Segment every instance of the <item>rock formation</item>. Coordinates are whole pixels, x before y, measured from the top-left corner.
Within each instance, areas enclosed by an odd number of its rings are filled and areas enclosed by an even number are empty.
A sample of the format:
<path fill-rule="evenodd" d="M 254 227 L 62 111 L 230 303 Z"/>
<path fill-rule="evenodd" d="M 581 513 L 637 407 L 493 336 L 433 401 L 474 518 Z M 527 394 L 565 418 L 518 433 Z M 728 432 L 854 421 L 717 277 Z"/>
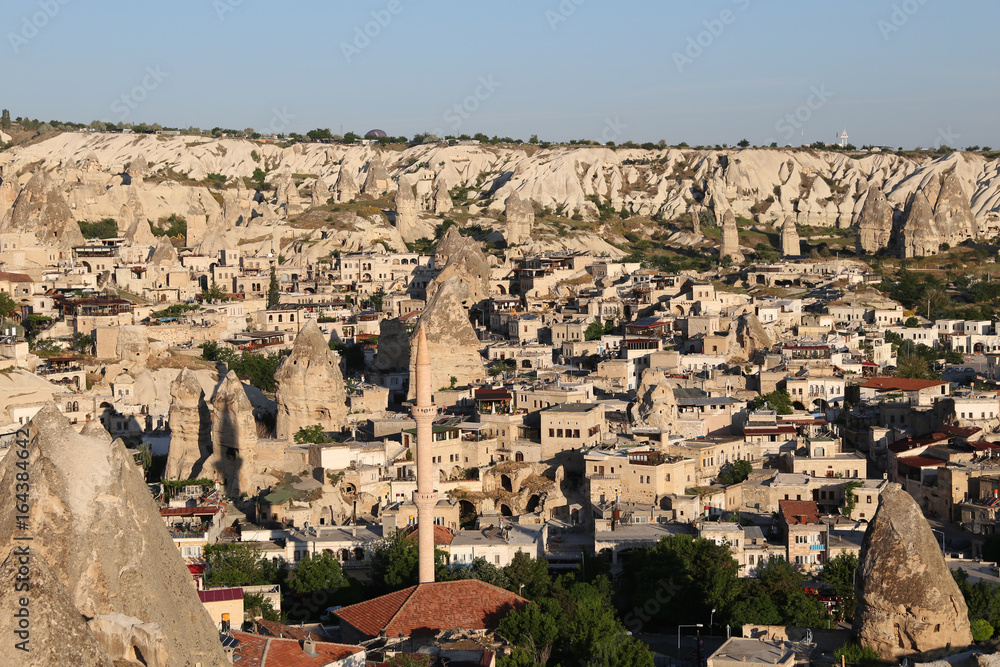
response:
<path fill-rule="evenodd" d="M 434 391 L 450 385 L 450 376 L 456 376 L 458 387 L 481 381 L 486 375 L 480 350 L 481 344 L 469 319 L 465 303 L 471 302 L 474 297 L 467 282 L 455 275 L 441 284 L 419 318 L 420 326 L 424 326 L 430 355 L 434 362 L 432 366 L 431 385 Z M 411 353 L 410 366 L 411 378 L 415 372 L 416 355 Z M 410 396 L 414 395 L 415 388 L 411 383 Z M 415 348 L 411 338 L 411 349 Z"/>
<path fill-rule="evenodd" d="M 292 442 L 295 434 L 299 429 L 319 423 L 325 431 L 340 431 L 346 424 L 346 397 L 339 355 L 329 348 L 328 340 L 314 321 L 309 321 L 296 337 L 291 354 L 283 359 L 275 374 L 277 411 L 277 440 Z"/>
<path fill-rule="evenodd" d="M 149 169 L 148 163 L 143 154 L 140 153 L 137 157 L 132 160 L 127 166 L 125 172 L 128 177 L 128 184 L 135 186 L 142 185 Z"/>
<path fill-rule="evenodd" d="M 531 238 L 531 232 L 534 221 L 534 210 L 530 200 L 521 200 L 516 192 L 512 192 L 505 201 L 505 213 L 507 221 L 507 229 L 506 238 L 508 246 L 519 245 L 530 242 Z"/>
<path fill-rule="evenodd" d="M 117 328 L 116 357 L 128 369 L 139 369 L 145 365 L 151 353 L 148 335 L 150 329 L 141 325 L 127 325 Z"/>
<path fill-rule="evenodd" d="M 693 233 L 697 236 L 701 236 L 702 234 L 700 227 L 699 206 L 696 204 L 692 206 L 691 212 Z"/>
<path fill-rule="evenodd" d="M 729 257 L 734 263 L 738 263 L 743 260 L 743 256 L 739 248 L 739 240 L 738 229 L 735 217 L 731 209 L 727 209 L 723 215 L 722 220 L 722 233 L 720 253 L 720 260 Z"/>
<path fill-rule="evenodd" d="M 213 399 L 212 437 L 213 449 L 212 466 L 221 478 L 229 495 L 238 497 L 242 492 L 255 493 L 261 481 L 257 467 L 256 452 L 258 435 L 252 406 L 241 381 L 231 369 L 218 388 Z"/>
<path fill-rule="evenodd" d="M 146 219 L 139 217 L 134 217 L 124 234 L 124 238 L 127 244 L 146 247 L 156 246 L 158 242 L 151 230 L 149 223 Z"/>
<path fill-rule="evenodd" d="M 751 361 L 757 351 L 770 349 L 772 342 L 756 314 L 752 313 L 745 313 L 738 318 L 735 332 L 736 344 L 743 358 Z"/>
<path fill-rule="evenodd" d="M 669 432 L 673 432 L 677 417 L 677 402 L 673 392 L 674 386 L 666 371 L 647 367 L 642 373 L 640 383 L 636 393 L 636 401 L 630 405 L 628 410 L 630 420 L 634 426 L 642 426 L 659 429 Z"/>
<path fill-rule="evenodd" d="M 940 187 L 934 206 L 934 224 L 941 236 L 941 242 L 955 246 L 978 235 L 978 226 L 969 204 L 969 199 L 963 190 L 960 180 L 955 171 L 951 170 L 941 178 Z"/>
<path fill-rule="evenodd" d="M 899 257 L 904 258 L 922 257 L 937 254 L 941 243 L 941 237 L 935 225 L 933 213 L 930 203 L 922 190 L 917 190 L 911 197 L 907 206 L 900 240 Z"/>
<path fill-rule="evenodd" d="M 879 506 L 867 529 L 862 545 L 855 589 L 858 602 L 852 628 L 862 644 L 878 651 L 882 657 L 890 660 L 906 655 L 950 646 L 957 649 L 969 645 L 972 640 L 966 603 L 945 561 L 939 545 L 915 500 L 897 484 L 890 484 L 880 495 Z"/>
<path fill-rule="evenodd" d="M 313 184 L 311 191 L 311 206 L 314 207 L 325 205 L 330 195 L 330 189 L 326 182 L 321 178 L 317 178 Z"/>
<path fill-rule="evenodd" d="M 391 179 L 385 167 L 382 162 L 378 157 L 374 157 L 368 164 L 367 174 L 363 185 L 361 191 L 364 194 L 377 197 L 386 193 L 390 190 Z"/>
<path fill-rule="evenodd" d="M 389 371 L 407 369 L 409 366 L 410 354 L 409 335 L 403 322 L 397 318 L 383 319 L 380 324 L 377 352 L 374 362 L 374 369 L 378 371 Z"/>
<path fill-rule="evenodd" d="M 161 236 L 148 263 L 155 265 L 165 264 L 172 265 L 178 263 L 178 256 L 174 247 L 170 240 L 167 236 Z"/>
<path fill-rule="evenodd" d="M 465 237 L 458 233 L 456 228 L 452 227 L 447 231 L 456 233 L 441 240 L 446 246 L 440 256 L 448 259 L 438 274 L 426 287 L 426 300 L 431 301 L 440 285 L 454 277 L 464 284 L 469 295 L 468 301 L 464 304 L 466 308 L 471 308 L 489 297 L 489 287 L 490 269 L 489 264 L 478 242 L 471 238 Z M 438 255 L 436 250 L 436 267 Z"/>
<path fill-rule="evenodd" d="M 203 389 L 193 372 L 185 368 L 177 376 L 170 386 L 171 401 L 168 416 L 171 436 L 165 473 L 166 479 L 190 479 L 200 477 L 213 452 L 211 435 L 211 418 Z"/>
<path fill-rule="evenodd" d="M 287 176 L 278 183 L 276 190 L 277 194 L 277 200 L 276 205 L 280 207 L 284 207 L 286 215 L 291 215 L 299 213 L 303 210 L 299 193 L 291 176 Z"/>
<path fill-rule="evenodd" d="M 782 256 L 787 257 L 798 257 L 801 253 L 801 246 L 796 224 L 792 216 L 787 216 L 781 228 L 781 236 Z"/>
<path fill-rule="evenodd" d="M 868 188 L 868 192 L 858 220 L 858 226 L 857 249 L 858 253 L 874 253 L 888 246 L 890 241 L 893 227 L 893 209 L 879 186 L 871 183 Z"/>
<path fill-rule="evenodd" d="M 433 191 L 433 212 L 437 215 L 443 214 L 451 211 L 454 205 L 447 186 L 447 182 L 440 178 L 435 181 Z"/>
<path fill-rule="evenodd" d="M 400 234 L 405 240 L 412 241 L 416 240 L 415 229 L 417 222 L 417 202 L 411 183 L 401 178 L 395 197 L 395 225 Z"/>
<path fill-rule="evenodd" d="M 333 189 L 335 198 L 338 203 L 349 202 L 354 200 L 359 192 L 359 189 L 355 180 L 346 166 L 342 166 L 339 173 Z"/>
<path fill-rule="evenodd" d="M 69 206 L 59 187 L 47 172 L 39 170 L 31 178 L 14 202 L 9 225 L 5 226 L 0 223 L 0 231 L 9 231 L 34 233 L 40 243 L 65 248 L 83 244 L 85 240 L 76 222 L 76 218 Z"/>
<path fill-rule="evenodd" d="M 47 404 L 29 424 L 28 457 L 6 456 L 0 465 L 0 535 L 4 535 L 4 564 L 0 569 L 7 640 L 0 645 L 0 661 L 9 665 L 50 664 L 111 665 L 114 646 L 102 646 L 108 633 L 86 625 L 87 619 L 116 614 L 134 618 L 159 637 L 170 665 L 228 665 L 211 618 L 199 600 L 189 572 L 162 522 L 159 512 L 132 457 L 119 440 L 113 443 L 76 433 L 54 404 Z M 26 544 L 14 538 L 30 534 L 31 602 L 31 653 L 12 652 L 14 612 L 18 607 L 11 602 L 14 550 Z M 32 482 L 28 512 L 16 511 L 16 479 L 20 461 L 25 461 Z M 26 528 L 16 524 L 16 514 L 28 515 Z M 164 654 L 155 652 L 146 664 L 163 664 L 152 661 Z"/>

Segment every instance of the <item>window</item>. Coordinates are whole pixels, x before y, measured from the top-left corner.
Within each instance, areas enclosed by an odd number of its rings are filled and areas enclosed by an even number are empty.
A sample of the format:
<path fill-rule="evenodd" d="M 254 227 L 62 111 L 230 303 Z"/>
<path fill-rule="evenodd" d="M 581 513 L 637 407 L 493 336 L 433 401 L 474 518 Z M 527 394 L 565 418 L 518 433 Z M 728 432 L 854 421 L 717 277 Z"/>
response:
<path fill-rule="evenodd" d="M 866 497 L 866 502 L 867 504 L 871 504 L 872 502 L 872 498 L 870 495 Z"/>

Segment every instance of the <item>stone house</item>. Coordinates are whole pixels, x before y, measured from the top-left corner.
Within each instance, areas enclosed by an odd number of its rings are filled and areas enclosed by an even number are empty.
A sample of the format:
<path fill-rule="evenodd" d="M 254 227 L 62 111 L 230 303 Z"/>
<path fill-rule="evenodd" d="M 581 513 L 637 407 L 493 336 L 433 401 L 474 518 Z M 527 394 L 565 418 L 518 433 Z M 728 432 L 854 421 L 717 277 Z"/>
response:
<path fill-rule="evenodd" d="M 786 543 L 786 559 L 799 570 L 810 573 L 820 569 L 826 560 L 827 525 L 821 522 L 819 509 L 814 501 L 803 501 L 781 500 L 779 504 L 779 528 Z"/>

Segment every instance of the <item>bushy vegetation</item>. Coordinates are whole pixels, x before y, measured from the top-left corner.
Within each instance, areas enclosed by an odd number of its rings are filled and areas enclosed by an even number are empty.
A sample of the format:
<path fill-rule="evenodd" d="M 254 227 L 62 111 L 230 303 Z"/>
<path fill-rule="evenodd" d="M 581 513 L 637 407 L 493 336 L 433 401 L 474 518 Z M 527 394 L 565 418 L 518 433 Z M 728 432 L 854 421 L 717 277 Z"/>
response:
<path fill-rule="evenodd" d="M 776 390 L 766 394 L 752 399 L 748 405 L 748 410 L 755 410 L 765 408 L 774 410 L 780 415 L 792 414 L 792 403 L 790 394 L 785 390 Z"/>
<path fill-rule="evenodd" d="M 738 460 L 725 463 L 720 471 L 717 481 L 719 484 L 728 485 L 736 484 L 745 481 L 749 476 L 752 471 L 752 465 L 749 461 L 743 460 Z"/>
<path fill-rule="evenodd" d="M 157 237 L 164 236 L 172 238 L 182 238 L 186 237 L 187 223 L 184 218 L 175 214 L 171 214 L 170 216 L 151 227 L 152 234 Z"/>
<path fill-rule="evenodd" d="M 96 222 L 92 222 L 78 221 L 77 223 L 84 238 L 89 239 L 95 239 L 114 238 L 118 236 L 118 229 L 117 222 L 111 218 L 106 218 Z"/>
<path fill-rule="evenodd" d="M 207 341 L 200 346 L 202 350 L 202 358 L 207 361 L 224 363 L 228 369 L 234 371 L 236 375 L 265 392 L 273 392 L 276 388 L 274 377 L 277 368 L 283 357 L 290 353 L 287 349 L 275 355 L 244 351 L 239 353 L 214 341 Z"/>

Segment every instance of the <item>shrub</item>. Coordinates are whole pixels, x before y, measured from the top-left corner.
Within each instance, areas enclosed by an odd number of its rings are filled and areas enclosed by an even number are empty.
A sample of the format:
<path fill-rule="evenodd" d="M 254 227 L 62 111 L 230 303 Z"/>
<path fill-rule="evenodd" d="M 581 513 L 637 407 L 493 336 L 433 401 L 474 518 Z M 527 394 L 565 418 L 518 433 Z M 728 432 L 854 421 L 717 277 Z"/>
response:
<path fill-rule="evenodd" d="M 993 636 L 994 630 L 993 626 L 987 621 L 983 619 L 976 619 L 971 622 L 971 629 L 973 640 L 977 642 L 983 642 L 988 640 Z"/>
<path fill-rule="evenodd" d="M 881 662 L 881 657 L 874 649 L 852 642 L 845 644 L 834 652 L 834 656 L 838 661 L 843 657 L 849 664 L 868 664 Z"/>

